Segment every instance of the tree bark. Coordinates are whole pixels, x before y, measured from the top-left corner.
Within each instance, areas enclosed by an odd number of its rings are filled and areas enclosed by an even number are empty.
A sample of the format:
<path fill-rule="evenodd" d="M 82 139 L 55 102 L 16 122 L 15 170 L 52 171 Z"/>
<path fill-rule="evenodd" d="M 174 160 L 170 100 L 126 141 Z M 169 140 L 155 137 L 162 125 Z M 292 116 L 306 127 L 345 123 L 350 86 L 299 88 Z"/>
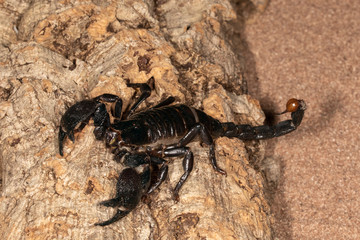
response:
<path fill-rule="evenodd" d="M 208 148 L 196 142 L 189 144 L 195 155 L 194 170 L 180 192 L 180 202 L 172 201 L 172 190 L 182 173 L 182 160 L 178 158 L 171 159 L 169 176 L 159 189 L 153 193 L 125 218 L 107 227 L 93 226 L 96 222 L 108 219 L 114 214 L 114 209 L 101 208 L 98 203 L 114 196 L 117 177 L 123 166 L 112 160 L 112 155 L 102 142 L 95 140 L 91 124 L 77 134 L 75 144 L 70 141 L 66 141 L 63 158 L 58 153 L 57 135 L 60 119 L 66 109 L 77 101 L 106 93 L 118 94 L 127 106 L 134 90 L 125 86 L 127 80 L 134 83 L 145 82 L 151 77 L 155 77 L 155 90 L 143 106 L 148 107 L 171 95 L 176 97 L 178 101 L 202 109 L 210 115 L 223 121 L 234 121 L 239 123 L 262 124 L 264 116 L 257 101 L 244 93 L 243 64 L 232 46 L 230 25 L 238 16 L 230 2 L 222 0 L 178 1 L 127 0 L 111 1 L 53 1 L 37 0 L 30 3 L 3 0 L 0 12 L 1 25 L 0 70 L 0 124 L 1 130 L 0 157 L 2 169 L 2 182 L 0 204 L 0 239 L 272 239 L 271 214 L 263 192 L 263 178 L 249 163 L 249 155 L 242 140 L 222 138 L 216 140 L 216 154 L 220 167 L 226 170 L 227 176 L 218 175 L 212 168 L 208 158 Z M 262 144 L 258 144 L 258 152 L 263 150 Z"/>

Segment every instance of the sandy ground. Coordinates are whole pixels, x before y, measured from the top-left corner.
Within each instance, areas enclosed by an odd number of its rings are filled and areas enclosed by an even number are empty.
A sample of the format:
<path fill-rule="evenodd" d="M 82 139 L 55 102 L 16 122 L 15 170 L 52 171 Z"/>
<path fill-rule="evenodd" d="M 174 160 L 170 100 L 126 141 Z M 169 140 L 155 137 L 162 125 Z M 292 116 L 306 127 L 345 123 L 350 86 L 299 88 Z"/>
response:
<path fill-rule="evenodd" d="M 273 208 L 276 219 L 275 229 L 278 239 L 360 239 L 360 156 L 359 152 L 360 134 L 360 1 L 310 0 L 301 1 L 289 0 L 273 0 L 265 13 L 245 30 L 257 73 L 249 83 L 250 94 L 261 100 L 262 106 L 267 110 L 280 112 L 288 99 L 294 97 L 304 99 L 308 106 L 303 123 L 296 132 L 268 142 L 268 155 L 281 162 L 282 171 L 279 188 L 274 198 L 275 202 Z"/>

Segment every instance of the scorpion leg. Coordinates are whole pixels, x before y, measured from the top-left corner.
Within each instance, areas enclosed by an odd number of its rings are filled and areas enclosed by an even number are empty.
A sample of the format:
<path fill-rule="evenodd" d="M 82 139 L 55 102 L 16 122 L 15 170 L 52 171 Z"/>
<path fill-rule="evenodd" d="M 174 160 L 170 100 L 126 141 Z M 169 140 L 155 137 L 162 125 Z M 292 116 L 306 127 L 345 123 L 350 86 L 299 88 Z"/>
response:
<path fill-rule="evenodd" d="M 135 110 L 139 107 L 140 104 L 148 98 L 151 94 L 151 92 L 154 88 L 154 81 L 155 81 L 153 77 L 151 77 L 148 81 L 147 83 L 128 83 L 127 86 L 129 87 L 136 88 L 140 88 L 141 95 L 140 96 L 130 108 L 125 111 L 124 115 L 124 119 L 126 119 L 133 114 Z M 174 102 L 175 98 L 171 96 L 166 99 L 153 107 L 151 108 L 153 109 L 168 105 Z"/>
<path fill-rule="evenodd" d="M 210 146 L 209 158 L 214 169 L 216 171 L 221 174 L 226 175 L 226 172 L 219 167 L 218 166 L 216 161 L 215 150 L 215 145 L 213 140 L 209 132 L 205 126 L 201 123 L 197 123 L 194 127 L 191 128 L 185 136 L 181 139 L 177 145 L 178 146 L 184 146 L 191 142 L 196 136 L 200 135 L 202 141 L 206 144 Z"/>
<path fill-rule="evenodd" d="M 168 167 L 167 163 L 164 159 L 157 157 L 155 157 L 151 156 L 150 160 L 152 164 L 161 165 L 160 169 L 158 171 L 157 176 L 154 182 L 150 187 L 147 193 L 149 194 L 150 193 L 157 189 L 166 178 L 168 174 Z"/>
<path fill-rule="evenodd" d="M 184 156 L 183 163 L 182 163 L 184 171 L 184 173 L 181 177 L 179 181 L 174 189 L 173 196 L 175 201 L 179 201 L 179 192 L 182 186 L 185 182 L 190 174 L 193 168 L 193 162 L 194 162 L 193 158 L 193 154 L 188 147 L 172 147 L 165 149 L 163 153 L 165 157 L 169 157 Z"/>
<path fill-rule="evenodd" d="M 169 97 L 156 105 L 151 108 L 153 109 L 158 108 L 169 105 L 170 104 L 174 102 L 175 100 L 176 99 L 172 96 Z"/>
<path fill-rule="evenodd" d="M 94 98 L 93 100 L 97 101 L 106 102 L 110 103 L 118 101 L 120 99 L 117 95 L 111 94 L 103 94 L 101 95 L 100 95 Z"/>
<path fill-rule="evenodd" d="M 168 165 L 165 164 L 160 167 L 162 168 L 160 168 L 154 183 L 151 186 L 147 192 L 149 194 L 151 193 L 158 188 L 161 184 L 166 178 L 168 174 Z"/>
<path fill-rule="evenodd" d="M 124 113 L 124 119 L 125 119 L 132 115 L 134 112 L 144 100 L 146 100 L 151 94 L 152 89 L 153 91 L 154 85 L 154 79 L 152 76 L 148 81 L 147 83 L 128 83 L 127 86 L 130 87 L 135 88 L 139 88 L 141 93 L 140 97 L 136 100 L 134 104 Z"/>
<path fill-rule="evenodd" d="M 122 107 L 123 103 L 121 99 L 118 99 L 113 106 L 111 113 L 113 114 L 111 115 L 115 117 L 115 118 L 120 120 L 121 118 Z"/>
<path fill-rule="evenodd" d="M 282 136 L 295 130 L 300 124 L 302 120 L 306 109 L 306 105 L 304 101 L 295 99 L 290 99 L 287 104 L 286 110 L 280 114 L 291 112 L 291 120 L 282 121 L 277 124 L 273 126 L 264 125 L 254 127 L 250 125 L 237 125 L 231 122 L 225 123 L 221 123 L 222 127 L 224 131 L 223 136 L 230 137 L 230 138 L 234 137 L 238 138 L 242 140 L 254 140 L 265 139 Z"/>

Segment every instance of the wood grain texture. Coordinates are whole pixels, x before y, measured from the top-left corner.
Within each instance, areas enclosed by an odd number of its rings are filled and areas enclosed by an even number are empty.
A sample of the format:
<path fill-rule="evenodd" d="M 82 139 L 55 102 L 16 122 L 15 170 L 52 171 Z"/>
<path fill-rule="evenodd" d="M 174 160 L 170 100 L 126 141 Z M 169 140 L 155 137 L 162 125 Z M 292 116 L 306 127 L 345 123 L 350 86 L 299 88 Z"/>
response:
<path fill-rule="evenodd" d="M 175 158 L 171 160 L 168 178 L 158 191 L 152 194 L 131 213 L 120 221 L 107 227 L 93 226 L 96 222 L 109 218 L 115 211 L 96 205 L 101 201 L 109 198 L 115 194 L 116 178 L 122 169 L 121 165 L 112 160 L 112 156 L 103 143 L 95 140 L 91 123 L 75 136 L 77 142 L 66 141 L 63 158 L 58 153 L 57 134 L 60 119 L 67 107 L 82 99 L 94 97 L 103 93 L 117 94 L 128 104 L 134 90 L 126 87 L 126 80 L 133 82 L 145 82 L 153 76 L 156 82 L 155 91 L 143 107 L 150 106 L 168 95 L 176 96 L 177 100 L 203 109 L 209 114 L 223 121 L 241 121 L 259 125 L 265 119 L 257 101 L 246 95 L 241 95 L 243 83 L 239 54 L 234 52 L 224 27 L 236 18 L 236 13 L 228 1 L 207 0 L 197 1 L 126 1 L 94 1 L 33 1 L 29 4 L 13 1 L 2 1 L 4 6 L 15 27 L 3 26 L 5 36 L 1 36 L 0 59 L 0 125 L 1 129 L 0 157 L 2 165 L 2 185 L 0 203 L 0 239 L 272 239 L 271 216 L 263 191 L 263 178 L 249 163 L 249 156 L 242 141 L 223 138 L 218 139 L 216 151 L 219 165 L 228 172 L 226 177 L 214 172 L 208 160 L 208 148 L 197 143 L 190 144 L 195 156 L 195 167 L 189 179 L 180 192 L 180 200 L 177 204 L 171 197 L 171 192 L 182 173 L 181 159 Z"/>

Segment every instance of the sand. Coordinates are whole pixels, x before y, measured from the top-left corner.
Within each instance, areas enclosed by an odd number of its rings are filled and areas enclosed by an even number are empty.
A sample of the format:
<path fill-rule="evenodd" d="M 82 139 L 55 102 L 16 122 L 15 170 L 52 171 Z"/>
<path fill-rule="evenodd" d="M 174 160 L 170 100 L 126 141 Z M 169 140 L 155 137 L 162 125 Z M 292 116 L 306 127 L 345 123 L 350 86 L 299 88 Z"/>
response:
<path fill-rule="evenodd" d="M 282 111 L 287 99 L 294 97 L 304 99 L 308 106 L 303 123 L 296 132 L 280 138 L 268 141 L 267 155 L 279 161 L 282 168 L 279 188 L 274 197 L 273 210 L 276 218 L 275 229 L 278 239 L 360 239 L 360 156 L 359 152 L 360 134 L 360 18 L 360 1 L 332 1 L 318 0 L 313 1 L 273 0 L 267 10 L 253 23 L 248 25 L 245 31 L 247 40 L 255 62 L 256 76 L 250 77 L 249 90 L 252 95 L 260 100 L 265 110 Z"/>

